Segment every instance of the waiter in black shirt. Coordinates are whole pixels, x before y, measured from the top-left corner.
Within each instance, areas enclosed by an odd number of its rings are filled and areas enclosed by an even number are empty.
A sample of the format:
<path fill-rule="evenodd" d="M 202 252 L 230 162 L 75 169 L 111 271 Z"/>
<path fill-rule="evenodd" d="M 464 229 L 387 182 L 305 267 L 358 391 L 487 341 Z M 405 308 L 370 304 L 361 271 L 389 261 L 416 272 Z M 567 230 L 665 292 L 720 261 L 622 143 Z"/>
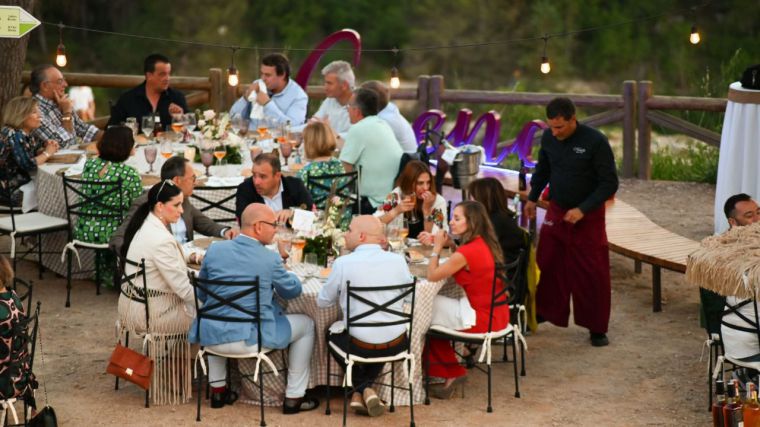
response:
<path fill-rule="evenodd" d="M 122 94 L 117 103 L 112 109 L 108 125 L 117 125 L 125 122 L 127 117 L 135 117 L 139 127 L 143 116 L 160 115 L 162 128 L 166 129 L 171 123 L 171 115 L 184 113 L 189 110 L 184 95 L 180 92 L 169 87 L 171 72 L 171 63 L 166 56 L 159 54 L 151 54 L 144 59 L 144 67 L 145 81 L 141 84 Z"/>
<path fill-rule="evenodd" d="M 549 184 L 549 206 L 540 233 L 540 239 L 537 251 L 537 262 L 541 272 L 536 299 L 538 315 L 558 326 L 567 327 L 572 296 L 575 323 L 590 330 L 591 343 L 594 347 L 608 345 L 607 332 L 610 314 L 611 298 L 609 256 L 605 224 L 605 201 L 617 192 L 618 182 L 612 150 L 606 137 L 599 131 L 577 122 L 574 103 L 568 98 L 554 98 L 547 106 L 546 110 L 550 132 L 544 132 L 537 166 L 531 181 L 531 189 L 525 209 L 528 218 L 535 218 L 537 201 L 544 187 Z"/>

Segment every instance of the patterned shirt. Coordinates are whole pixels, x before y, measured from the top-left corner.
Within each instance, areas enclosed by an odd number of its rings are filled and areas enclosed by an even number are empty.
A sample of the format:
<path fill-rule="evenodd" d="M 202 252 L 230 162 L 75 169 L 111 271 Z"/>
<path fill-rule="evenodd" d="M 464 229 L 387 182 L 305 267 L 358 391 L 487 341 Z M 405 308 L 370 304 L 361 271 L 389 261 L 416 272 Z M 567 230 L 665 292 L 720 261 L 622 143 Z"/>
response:
<path fill-rule="evenodd" d="M 97 158 L 87 159 L 82 175 L 81 180 L 114 182 L 121 178 L 122 183 L 121 204 L 122 215 L 126 215 L 134 199 L 141 195 L 143 189 L 140 175 L 133 167 L 122 163 L 115 163 Z M 77 221 L 74 232 L 74 238 L 81 241 L 93 243 L 107 243 L 112 233 L 121 225 L 122 221 L 114 218 L 80 218 Z M 111 193 L 98 201 L 114 210 L 119 209 L 119 197 L 117 193 Z M 89 197 L 108 190 L 108 187 L 82 185 L 82 192 Z M 95 215 L 108 213 L 104 207 L 92 204 L 82 206 L 83 212 Z M 100 172 L 105 169 L 105 173 L 101 177 Z"/>
<path fill-rule="evenodd" d="M 27 332 L 23 326 L 26 321 L 24 309 L 19 298 L 13 290 L 6 290 L 0 293 L 0 400 L 30 394 L 32 390 L 31 385 L 35 379 L 30 367 L 29 341 Z"/>
<path fill-rule="evenodd" d="M 37 164 L 34 159 L 35 153 L 44 147 L 44 143 L 31 136 L 26 134 L 22 131 L 8 127 L 4 127 L 0 132 L 0 193 L 0 197 L 4 202 L 8 202 L 9 194 L 10 189 L 16 191 L 19 187 L 31 181 L 31 174 L 37 170 Z"/>
<path fill-rule="evenodd" d="M 304 182 L 312 197 L 318 209 L 324 209 L 327 196 L 329 196 L 329 191 L 311 184 L 308 180 L 307 176 L 317 177 L 322 175 L 337 174 L 341 174 L 345 172 L 342 162 L 335 158 L 332 158 L 326 161 L 317 161 L 309 163 L 297 172 L 296 176 Z M 319 181 L 329 187 L 332 185 L 324 180 Z"/>
<path fill-rule="evenodd" d="M 77 141 L 77 137 L 81 138 L 83 143 L 87 143 L 91 142 L 99 130 L 96 126 L 88 124 L 81 120 L 76 114 L 72 114 L 74 135 L 70 133 L 63 127 L 62 114 L 56 102 L 37 94 L 33 97 L 37 100 L 41 118 L 41 126 L 34 131 L 33 135 L 42 141 L 53 140 L 57 141 L 61 147 L 72 146 L 76 145 Z"/>

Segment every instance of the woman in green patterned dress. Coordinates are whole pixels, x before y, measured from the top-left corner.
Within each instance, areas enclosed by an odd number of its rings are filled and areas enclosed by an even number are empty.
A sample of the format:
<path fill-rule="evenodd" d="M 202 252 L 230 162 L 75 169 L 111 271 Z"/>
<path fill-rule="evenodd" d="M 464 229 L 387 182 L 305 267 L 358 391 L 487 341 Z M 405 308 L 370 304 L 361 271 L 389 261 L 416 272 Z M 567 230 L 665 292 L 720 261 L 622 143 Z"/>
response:
<path fill-rule="evenodd" d="M 134 152 L 134 140 L 132 130 L 124 126 L 115 126 L 108 128 L 98 145 L 99 156 L 86 161 L 82 175 L 82 180 L 88 181 L 111 182 L 121 181 L 121 201 L 118 193 L 112 193 L 98 199 L 101 204 L 122 212 L 122 220 L 114 218 L 78 218 L 74 231 L 74 238 L 79 241 L 91 243 L 108 243 L 112 233 L 120 226 L 134 199 L 141 195 L 143 190 L 140 176 L 136 169 L 124 163 Z M 115 255 L 110 252 L 98 251 L 96 257 L 96 267 L 100 274 L 101 284 L 108 287 L 112 286 L 115 263 Z M 108 187 L 88 185 L 82 185 L 82 192 L 88 196 L 93 196 L 108 190 Z M 82 206 L 82 211 L 96 215 L 105 213 L 105 208 L 99 205 L 90 204 Z"/>

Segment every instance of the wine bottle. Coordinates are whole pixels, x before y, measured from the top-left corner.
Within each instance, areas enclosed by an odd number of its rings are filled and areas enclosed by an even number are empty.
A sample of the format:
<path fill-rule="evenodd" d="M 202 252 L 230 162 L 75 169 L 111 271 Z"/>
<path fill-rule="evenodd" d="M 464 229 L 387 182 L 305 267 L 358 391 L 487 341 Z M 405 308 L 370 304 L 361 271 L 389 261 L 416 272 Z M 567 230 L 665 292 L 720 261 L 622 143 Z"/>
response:
<path fill-rule="evenodd" d="M 728 389 L 728 400 L 726 404 L 723 408 L 724 427 L 738 427 L 743 419 L 743 407 L 739 391 L 739 384 L 738 380 L 734 379 Z"/>
<path fill-rule="evenodd" d="M 160 115 L 156 114 L 154 117 L 154 135 L 158 135 L 164 131 L 164 129 L 161 123 L 161 120 Z"/>
<path fill-rule="evenodd" d="M 715 387 L 715 391 L 716 395 L 715 400 L 712 405 L 713 427 L 724 427 L 723 412 L 723 408 L 726 404 L 725 389 L 723 380 L 719 378 L 716 380 Z"/>
<path fill-rule="evenodd" d="M 743 407 L 743 421 L 745 427 L 760 427 L 760 402 L 758 402 L 757 394 L 757 387 L 753 382 L 749 382 L 747 392 L 748 398 Z"/>
<path fill-rule="evenodd" d="M 520 168 L 518 178 L 518 187 L 519 191 L 523 191 L 527 190 L 527 180 L 526 182 L 527 169 L 525 166 L 524 161 L 521 160 L 520 164 Z"/>

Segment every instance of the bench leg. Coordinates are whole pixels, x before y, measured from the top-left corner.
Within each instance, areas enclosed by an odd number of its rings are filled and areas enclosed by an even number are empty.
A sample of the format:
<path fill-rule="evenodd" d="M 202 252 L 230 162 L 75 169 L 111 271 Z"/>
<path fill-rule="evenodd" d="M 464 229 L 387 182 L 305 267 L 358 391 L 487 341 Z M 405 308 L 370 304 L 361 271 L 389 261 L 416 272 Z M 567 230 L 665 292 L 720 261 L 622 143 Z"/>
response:
<path fill-rule="evenodd" d="M 661 304 L 661 271 L 659 266 L 652 265 L 652 269 L 653 303 L 653 312 L 661 312 L 662 309 Z"/>
<path fill-rule="evenodd" d="M 642 270 L 642 265 L 641 261 L 635 260 L 634 261 L 634 270 L 636 274 L 641 274 Z"/>

